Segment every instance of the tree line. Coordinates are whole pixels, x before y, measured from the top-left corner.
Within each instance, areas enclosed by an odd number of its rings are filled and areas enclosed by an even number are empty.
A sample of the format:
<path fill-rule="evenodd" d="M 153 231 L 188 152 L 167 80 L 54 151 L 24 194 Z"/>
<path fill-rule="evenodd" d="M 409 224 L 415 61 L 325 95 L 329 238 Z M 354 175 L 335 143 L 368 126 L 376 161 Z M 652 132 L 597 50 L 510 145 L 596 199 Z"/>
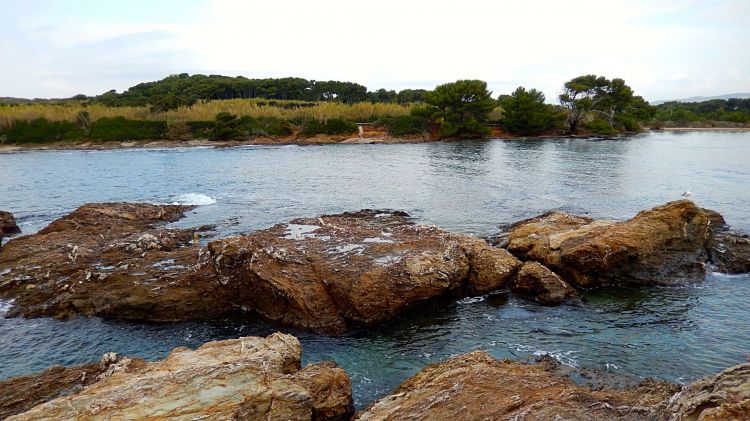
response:
<path fill-rule="evenodd" d="M 728 99 L 717 99 L 694 103 L 670 101 L 656 106 L 655 120 L 659 123 L 666 122 L 672 122 L 684 125 L 695 122 L 716 122 L 720 121 L 736 123 L 750 123 L 750 98 L 732 98 Z"/>
<path fill-rule="evenodd" d="M 351 82 L 331 81 L 318 81 L 292 77 L 280 78 L 253 79 L 240 76 L 235 77 L 181 73 L 177 75 L 172 75 L 158 81 L 138 84 L 121 93 L 112 90 L 96 97 L 92 100 L 111 106 L 139 106 L 150 105 L 154 111 L 164 111 L 190 105 L 199 100 L 213 100 L 247 98 L 258 98 L 276 100 L 292 100 L 313 102 L 322 101 L 337 101 L 345 103 L 351 103 L 367 101 L 378 102 L 410 103 L 423 101 L 426 90 L 420 89 L 406 89 L 399 92 L 382 89 L 372 92 L 363 85 Z"/>

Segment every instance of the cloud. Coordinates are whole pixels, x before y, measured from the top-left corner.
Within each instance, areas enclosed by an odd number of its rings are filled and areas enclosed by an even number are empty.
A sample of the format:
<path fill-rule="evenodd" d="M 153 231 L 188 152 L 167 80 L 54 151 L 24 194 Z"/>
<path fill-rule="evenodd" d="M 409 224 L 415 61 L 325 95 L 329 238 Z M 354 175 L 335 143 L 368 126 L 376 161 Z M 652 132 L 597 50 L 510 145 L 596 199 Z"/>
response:
<path fill-rule="evenodd" d="M 92 94 L 182 72 L 274 77 L 292 76 L 357 81 L 372 89 L 417 87 L 430 88 L 436 84 L 463 78 L 486 79 L 496 94 L 509 92 L 519 85 L 539 88 L 553 101 L 564 81 L 581 74 L 592 73 L 623 78 L 648 100 L 749 90 L 750 58 L 744 53 L 750 46 L 750 7 L 748 1 L 617 1 L 605 3 L 591 0 L 569 1 L 486 2 L 473 0 L 442 2 L 381 0 L 377 2 L 276 0 L 269 1 L 214 0 L 171 5 L 183 11 L 178 18 L 167 12 L 161 20 L 153 12 L 144 20 L 132 11 L 119 20 L 117 10 L 88 10 L 87 21 L 79 21 L 73 16 L 58 22 L 15 11 L 15 27 L 0 44 L 0 54 L 13 59 L 0 82 L 0 95 L 64 96 L 80 92 Z M 678 73 L 686 76 L 678 85 L 669 78 Z"/>

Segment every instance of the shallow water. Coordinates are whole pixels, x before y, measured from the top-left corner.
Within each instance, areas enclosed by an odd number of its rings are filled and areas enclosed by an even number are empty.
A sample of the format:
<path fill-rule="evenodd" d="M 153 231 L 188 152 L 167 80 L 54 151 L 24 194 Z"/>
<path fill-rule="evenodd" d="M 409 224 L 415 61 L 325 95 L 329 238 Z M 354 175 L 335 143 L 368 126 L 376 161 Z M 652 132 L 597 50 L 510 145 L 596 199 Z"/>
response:
<path fill-rule="evenodd" d="M 617 140 L 580 140 L 450 142 L 422 145 L 344 145 L 147 150 L 30 152 L 0 155 L 0 209 L 14 211 L 24 232 L 31 233 L 83 203 L 97 201 L 202 202 L 178 226 L 216 224 L 218 236 L 256 230 L 297 217 L 365 208 L 392 208 L 406 210 L 421 223 L 434 224 L 452 231 L 488 236 L 499 225 L 556 208 L 606 218 L 628 218 L 638 211 L 677 198 L 688 189 L 699 204 L 720 211 L 732 226 L 750 232 L 750 133 L 698 133 L 659 133 Z M 356 403 L 359 407 L 386 393 L 428 363 L 475 349 L 484 349 L 501 358 L 529 358 L 547 353 L 567 364 L 610 371 L 638 378 L 651 376 L 683 383 L 743 361 L 750 350 L 750 276 L 711 275 L 705 281 L 681 286 L 603 290 L 587 294 L 584 306 L 544 307 L 517 297 L 501 294 L 424 307 L 378 329 L 332 338 L 286 329 L 302 339 L 305 361 L 336 360 L 352 377 Z M 73 364 L 96 360 L 107 350 L 156 360 L 176 346 L 195 347 L 208 340 L 269 333 L 275 329 L 250 318 L 164 325 L 148 325 L 79 318 L 71 321 L 0 319 L 0 378 L 32 372 L 54 364 Z"/>

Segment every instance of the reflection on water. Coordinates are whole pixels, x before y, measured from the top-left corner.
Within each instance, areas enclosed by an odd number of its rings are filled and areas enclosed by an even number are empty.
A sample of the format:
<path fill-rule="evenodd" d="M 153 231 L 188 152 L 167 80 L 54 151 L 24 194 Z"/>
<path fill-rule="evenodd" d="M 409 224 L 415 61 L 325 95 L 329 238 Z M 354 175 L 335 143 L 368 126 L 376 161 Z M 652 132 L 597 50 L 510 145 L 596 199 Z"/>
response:
<path fill-rule="evenodd" d="M 439 225 L 450 230 L 485 235 L 493 233 L 498 224 L 527 217 L 553 208 L 592 214 L 597 217 L 627 218 L 641 209 L 678 198 L 683 191 L 692 190 L 698 203 L 722 212 L 733 226 L 750 231 L 750 165 L 750 133 L 664 133 L 619 140 L 582 140 L 451 142 L 422 145 L 371 145 L 213 149 L 142 150 L 90 152 L 39 152 L 0 155 L 0 208 L 13 211 L 28 234 L 81 204 L 94 201 L 134 201 L 169 202 L 178 197 L 212 197 L 218 203 L 198 208 L 175 225 L 217 224 L 217 236 L 250 231 L 298 217 L 366 208 L 394 208 L 409 211 L 419 222 Z M 351 375 L 358 408 L 387 392 L 428 363 L 475 349 L 484 349 L 499 358 L 530 358 L 547 353 L 567 364 L 612 371 L 641 378 L 651 376 L 683 383 L 742 361 L 750 351 L 750 276 L 711 275 L 706 282 L 672 287 L 609 289 L 587 293 L 581 306 L 545 307 L 508 294 L 430 304 L 381 327 L 334 338 L 288 329 L 303 341 L 305 361 L 336 360 Z M 177 346 L 197 347 L 206 341 L 243 335 L 265 335 L 277 329 L 252 318 L 242 317 L 205 322 L 153 325 L 79 318 L 72 321 L 0 319 L 0 378 L 42 369 L 53 364 L 75 364 L 95 360 L 108 350 L 155 359 Z"/>

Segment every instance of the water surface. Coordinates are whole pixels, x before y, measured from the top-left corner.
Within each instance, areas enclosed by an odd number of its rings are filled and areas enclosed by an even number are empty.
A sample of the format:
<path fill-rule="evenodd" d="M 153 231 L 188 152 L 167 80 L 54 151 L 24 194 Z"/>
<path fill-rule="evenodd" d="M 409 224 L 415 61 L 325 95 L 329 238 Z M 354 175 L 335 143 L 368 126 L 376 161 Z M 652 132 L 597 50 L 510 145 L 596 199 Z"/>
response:
<path fill-rule="evenodd" d="M 163 203 L 188 200 L 214 204 L 199 206 L 176 226 L 217 225 L 217 236 L 258 230 L 297 217 L 369 208 L 389 208 L 407 210 L 418 222 L 482 236 L 494 233 L 497 225 L 557 209 L 607 218 L 628 218 L 640 210 L 679 198 L 684 191 L 692 191 L 695 202 L 721 212 L 732 226 L 750 232 L 750 133 L 660 133 L 615 140 L 581 139 L 449 142 L 406 145 L 351 145 L 34 152 L 0 154 L 0 209 L 14 211 L 24 232 L 31 233 L 83 203 L 99 201 L 145 201 Z M 283 328 L 303 340 L 305 361 L 336 360 L 352 377 L 356 403 L 359 407 L 386 393 L 428 363 L 481 348 L 500 358 L 530 358 L 547 353 L 569 365 L 606 370 L 638 378 L 651 376 L 683 383 L 743 361 L 750 350 L 750 276 L 711 275 L 704 281 L 679 286 L 602 290 L 587 294 L 584 306 L 544 307 L 518 297 L 499 294 L 424 307 L 378 329 L 332 338 Z M 94 361 L 108 350 L 157 360 L 177 346 L 196 347 L 209 340 L 270 333 L 276 329 L 249 317 L 153 326 L 81 317 L 72 321 L 0 319 L 0 379 L 57 365 Z"/>

